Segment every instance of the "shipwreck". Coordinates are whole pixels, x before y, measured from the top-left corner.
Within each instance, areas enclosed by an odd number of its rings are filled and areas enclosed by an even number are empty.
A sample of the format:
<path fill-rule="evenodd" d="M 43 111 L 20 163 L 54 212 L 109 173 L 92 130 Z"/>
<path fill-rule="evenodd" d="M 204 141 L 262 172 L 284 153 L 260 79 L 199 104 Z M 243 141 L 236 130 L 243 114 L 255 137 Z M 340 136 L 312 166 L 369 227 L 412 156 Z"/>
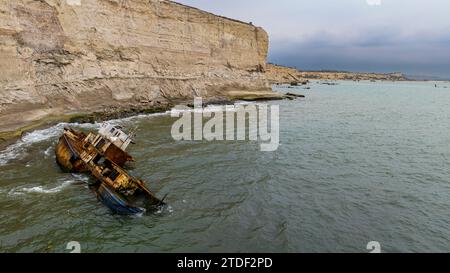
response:
<path fill-rule="evenodd" d="M 121 127 L 108 124 L 103 124 L 97 133 L 89 132 L 88 134 L 69 128 L 64 128 L 64 131 L 57 144 L 55 150 L 57 162 L 64 171 L 75 173 L 88 173 L 93 177 L 95 182 L 90 184 L 99 199 L 115 213 L 126 215 L 142 214 L 150 208 L 158 208 L 165 205 L 164 200 L 158 199 L 149 189 L 144 181 L 130 175 L 124 168 L 127 162 L 134 161 L 133 157 L 126 152 L 127 147 L 132 143 L 133 133 L 127 134 L 123 131 Z"/>

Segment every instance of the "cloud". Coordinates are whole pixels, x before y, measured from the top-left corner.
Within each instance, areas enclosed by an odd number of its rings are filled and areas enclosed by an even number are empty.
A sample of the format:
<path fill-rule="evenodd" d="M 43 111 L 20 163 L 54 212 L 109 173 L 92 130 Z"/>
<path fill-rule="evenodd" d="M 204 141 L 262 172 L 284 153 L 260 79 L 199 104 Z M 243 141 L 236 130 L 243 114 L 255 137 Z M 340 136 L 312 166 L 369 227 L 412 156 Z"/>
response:
<path fill-rule="evenodd" d="M 423 42 L 414 37 L 405 40 L 397 39 L 395 32 L 391 32 L 392 36 L 381 33 L 372 33 L 373 36 L 363 36 L 364 40 L 357 41 L 342 39 L 340 37 L 328 36 L 299 42 L 281 41 L 274 41 L 270 50 L 269 61 L 297 67 L 301 69 L 310 70 L 317 70 L 326 69 L 356 71 L 379 72 L 389 72 L 400 71 L 411 74 L 419 74 L 444 76 L 448 77 L 450 74 L 450 64 L 446 61 L 450 59 L 450 42 L 446 40 L 438 40 Z M 386 36 L 391 38 L 383 38 L 384 41 L 388 40 L 390 42 L 382 43 L 378 43 L 379 37 L 385 37 Z"/>
<path fill-rule="evenodd" d="M 181 2 L 219 14 L 256 24 L 267 30 L 270 36 L 270 61 L 307 69 L 338 68 L 349 70 L 386 70 L 423 71 L 450 75 L 450 68 L 443 60 L 450 57 L 450 21 L 448 15 L 450 8 L 450 0 L 392 0 L 388 1 L 374 0 L 341 0 L 337 1 L 321 0 L 226 0 L 177 0 Z"/>

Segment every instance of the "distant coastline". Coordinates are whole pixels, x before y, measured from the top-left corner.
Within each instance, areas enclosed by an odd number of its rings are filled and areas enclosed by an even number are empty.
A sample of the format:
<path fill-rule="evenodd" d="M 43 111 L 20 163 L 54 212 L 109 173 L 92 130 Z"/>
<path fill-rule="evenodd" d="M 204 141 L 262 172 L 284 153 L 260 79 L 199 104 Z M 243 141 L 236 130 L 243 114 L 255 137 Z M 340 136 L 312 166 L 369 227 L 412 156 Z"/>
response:
<path fill-rule="evenodd" d="M 337 80 L 364 81 L 362 80 L 377 81 L 406 81 L 410 80 L 402 72 L 386 73 L 369 73 L 359 72 L 337 71 L 330 70 L 310 71 L 299 70 L 296 68 L 268 63 L 266 70 L 266 75 L 270 83 L 274 84 L 297 83 L 303 83 L 309 80 L 328 80 L 332 81 Z"/>
<path fill-rule="evenodd" d="M 328 69 L 316 70 L 301 70 L 294 67 L 280 65 L 272 63 L 268 63 L 266 73 L 269 80 L 272 84 L 282 83 L 301 82 L 308 80 L 348 80 L 359 81 L 363 80 L 388 81 L 450 81 L 450 78 L 424 75 L 415 75 L 405 74 L 401 72 L 384 73 L 366 72 L 356 72 L 341 70 L 332 70 Z"/>
<path fill-rule="evenodd" d="M 450 81 L 450 77 L 448 78 L 435 76 L 425 75 L 413 75 L 407 74 L 406 76 L 409 80 L 414 81 L 442 81 L 446 82 Z"/>

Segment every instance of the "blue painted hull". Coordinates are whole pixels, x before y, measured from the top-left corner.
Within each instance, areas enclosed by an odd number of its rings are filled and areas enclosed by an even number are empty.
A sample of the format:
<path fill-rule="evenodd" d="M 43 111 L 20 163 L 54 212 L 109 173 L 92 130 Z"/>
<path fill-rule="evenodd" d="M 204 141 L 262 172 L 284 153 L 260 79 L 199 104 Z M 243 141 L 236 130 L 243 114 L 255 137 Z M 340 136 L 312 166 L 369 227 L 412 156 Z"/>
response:
<path fill-rule="evenodd" d="M 105 184 L 101 183 L 97 190 L 96 188 L 99 199 L 111 210 L 115 213 L 122 215 L 133 215 L 145 213 L 145 209 L 137 207 L 131 205 L 125 197 L 117 193 L 112 190 Z"/>

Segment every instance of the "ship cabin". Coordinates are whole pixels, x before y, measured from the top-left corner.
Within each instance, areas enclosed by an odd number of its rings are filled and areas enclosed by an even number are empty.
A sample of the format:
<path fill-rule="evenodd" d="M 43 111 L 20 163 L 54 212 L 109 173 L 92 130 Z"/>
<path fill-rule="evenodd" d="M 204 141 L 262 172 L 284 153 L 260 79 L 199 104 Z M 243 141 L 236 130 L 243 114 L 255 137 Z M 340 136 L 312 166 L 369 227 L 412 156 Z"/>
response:
<path fill-rule="evenodd" d="M 98 134 L 90 133 L 88 135 L 84 140 L 85 148 L 86 149 L 90 143 L 92 145 L 103 155 L 120 166 L 122 166 L 128 161 L 133 161 L 133 159 L 125 150 L 132 141 L 132 139 L 130 136 L 123 132 L 121 127 L 107 124 L 103 124 L 100 129 Z"/>
<path fill-rule="evenodd" d="M 122 127 L 109 124 L 105 123 L 101 127 L 99 131 L 99 135 L 100 135 L 109 141 L 122 150 L 125 151 L 129 145 L 132 141 L 132 138 L 122 130 Z"/>

